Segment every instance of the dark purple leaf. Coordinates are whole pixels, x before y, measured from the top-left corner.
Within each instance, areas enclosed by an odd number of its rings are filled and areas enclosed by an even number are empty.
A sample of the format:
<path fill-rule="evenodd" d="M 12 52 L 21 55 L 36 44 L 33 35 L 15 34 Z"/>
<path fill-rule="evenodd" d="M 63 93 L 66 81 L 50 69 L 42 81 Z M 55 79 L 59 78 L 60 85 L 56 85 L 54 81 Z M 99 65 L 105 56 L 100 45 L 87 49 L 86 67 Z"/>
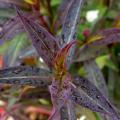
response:
<path fill-rule="evenodd" d="M 73 40 L 74 40 L 74 35 L 76 30 L 76 26 L 79 19 L 80 14 L 80 10 L 82 3 L 83 0 L 74 0 L 69 8 L 68 13 L 66 16 L 65 21 L 64 20 L 62 30 L 60 44 L 62 47 L 66 44 Z"/>
<path fill-rule="evenodd" d="M 6 4 L 4 5 L 7 6 L 11 8 L 13 8 L 13 4 L 21 7 L 25 9 L 31 8 L 30 7 L 26 2 L 19 0 L 0 0 L 1 5 L 2 4 Z"/>
<path fill-rule="evenodd" d="M 29 66 L 18 66 L 14 67 L 10 67 L 2 70 L 0 70 L 0 78 L 6 77 L 10 77 L 25 76 L 31 76 L 29 75 L 35 76 L 33 75 L 37 76 L 35 75 L 41 76 L 45 76 L 46 74 L 46 76 L 50 75 L 50 72 L 47 70 L 40 68 L 33 67 Z"/>
<path fill-rule="evenodd" d="M 1 31 L 0 32 L 0 40 L 3 41 L 10 40 L 14 38 L 17 34 L 24 33 L 25 31 L 23 26 L 22 26 L 20 21 L 19 20 L 18 16 L 16 16 L 10 19 L 9 17 L 9 19 L 3 26 Z M 32 15 L 28 14 L 24 14 L 27 16 L 28 16 L 28 18 L 32 19 L 36 22 L 39 22 L 37 20 L 39 16 L 38 14 L 33 15 L 32 13 Z"/>
<path fill-rule="evenodd" d="M 90 44 L 94 45 L 106 45 L 114 43 L 120 43 L 120 33 L 118 34 L 114 34 L 100 40 L 99 40 L 96 41 Z"/>
<path fill-rule="evenodd" d="M 97 34 L 97 36 L 98 36 L 102 37 L 90 43 L 90 45 L 106 45 L 114 43 L 116 43 L 120 42 L 120 29 L 118 28 L 115 28 L 111 29 L 107 29 L 102 31 Z"/>
<path fill-rule="evenodd" d="M 58 16 L 55 22 L 54 30 L 56 31 L 63 23 L 63 22 L 65 18 L 65 14 L 66 15 L 71 4 L 73 0 L 62 0 L 62 1 L 58 9 L 57 16 Z"/>
<path fill-rule="evenodd" d="M 108 112 L 110 112 L 108 113 L 112 115 L 110 116 L 113 116 L 119 120 L 119 117 L 115 109 L 103 94 L 99 91 L 97 87 L 92 84 L 89 80 L 82 78 L 84 77 L 77 76 L 75 78 L 74 76 L 74 81 L 73 81 L 76 86 L 78 86 L 78 89 L 80 87 L 91 99 L 95 101 Z"/>
<path fill-rule="evenodd" d="M 47 86 L 51 84 L 51 80 L 52 78 L 49 72 L 46 70 L 38 68 L 31 67 L 25 66 L 17 66 L 19 67 L 15 67 L 4 69 L 5 70 L 0 70 L 0 83 L 4 84 L 8 84 L 23 85 L 39 86 Z"/>
<path fill-rule="evenodd" d="M 101 34 L 107 37 L 108 36 L 112 34 L 116 34 L 120 33 L 120 28 L 109 28 L 111 29 L 106 29 L 99 32 L 97 33 L 100 34 Z"/>
<path fill-rule="evenodd" d="M 111 114 L 109 113 L 105 110 L 105 109 L 95 102 L 94 103 L 94 99 L 93 101 L 86 93 L 83 93 L 85 92 L 80 89 L 74 88 L 72 90 L 71 100 L 72 98 L 73 102 L 77 103 L 78 104 L 91 110 L 95 112 L 98 112 L 106 114 Z"/>
<path fill-rule="evenodd" d="M 17 16 L 13 18 L 12 18 L 6 22 L 3 26 L 1 31 L 0 32 L 0 38 L 5 41 L 8 40 L 14 39 L 13 38 L 14 36 L 22 32 L 24 32 L 24 30 L 19 21 Z"/>
<path fill-rule="evenodd" d="M 19 17 L 20 17 L 21 20 L 23 24 L 31 39 L 33 44 L 36 49 L 38 53 L 43 59 L 47 64 L 47 65 L 51 67 L 52 65 L 52 59 L 53 61 L 55 54 L 56 56 L 56 53 L 59 48 L 57 43 L 54 37 L 44 28 L 30 19 L 28 19 L 21 13 L 20 12 L 18 9 L 16 9 Z"/>
<path fill-rule="evenodd" d="M 60 44 L 61 47 L 65 46 L 66 44 L 71 42 L 71 41 L 76 39 L 75 36 L 77 22 L 78 22 L 80 14 L 80 10 L 83 0 L 74 0 L 69 8 L 68 13 L 65 18 L 65 21 L 63 23 L 62 31 L 61 35 Z M 71 50 L 69 52 L 67 58 L 67 67 L 71 66 L 70 65 L 71 60 L 74 52 L 74 45 Z"/>
<path fill-rule="evenodd" d="M 51 78 L 47 76 L 48 77 L 44 76 L 45 77 L 41 76 L 43 77 L 39 76 L 21 76 L 17 77 L 8 77 L 0 78 L 0 84 L 6 84 L 21 85 L 27 85 L 39 87 L 46 87 L 51 84 L 50 78 L 51 80 Z"/>

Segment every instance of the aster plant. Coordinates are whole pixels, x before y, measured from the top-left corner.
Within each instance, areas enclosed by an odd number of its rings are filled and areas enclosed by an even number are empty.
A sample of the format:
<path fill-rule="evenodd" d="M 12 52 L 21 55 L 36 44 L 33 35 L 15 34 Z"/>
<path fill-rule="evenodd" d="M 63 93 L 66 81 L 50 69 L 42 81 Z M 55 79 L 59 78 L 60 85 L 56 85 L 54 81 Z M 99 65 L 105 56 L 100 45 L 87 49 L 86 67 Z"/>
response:
<path fill-rule="evenodd" d="M 98 33 L 92 37 L 90 37 L 86 43 L 82 43 L 76 40 L 77 25 L 79 24 L 79 20 L 81 8 L 84 0 L 63 0 L 58 10 L 58 17 L 56 20 L 54 27 L 54 32 L 61 25 L 61 33 L 59 37 L 55 36 L 47 29 L 39 24 L 35 19 L 35 17 L 26 15 L 19 8 L 17 5 L 12 3 L 12 6 L 16 12 L 16 17 L 6 23 L 7 24 L 13 25 L 17 24 L 17 26 L 14 30 L 18 31 L 14 33 L 8 32 L 10 34 L 4 34 L 2 33 L 9 29 L 5 27 L 8 25 L 3 26 L 3 31 L 1 32 L 2 36 L 1 38 L 4 39 L 8 38 L 8 36 L 12 37 L 16 34 L 18 34 L 25 31 L 27 34 L 38 54 L 45 62 L 49 69 L 46 69 L 33 66 L 21 66 L 11 67 L 0 70 L 0 84 L 8 84 L 19 85 L 21 86 L 26 85 L 45 88 L 47 87 L 50 93 L 53 107 L 51 115 L 48 119 L 51 120 L 77 120 L 75 109 L 75 105 L 79 105 L 101 114 L 104 119 L 109 116 L 110 119 L 116 120 L 120 120 L 120 117 L 117 110 L 108 99 L 107 90 L 104 77 L 102 73 L 97 65 L 94 60 L 95 57 L 99 55 L 106 46 L 112 43 L 120 42 L 120 29 L 114 28 L 103 30 Z M 85 78 L 75 73 L 74 75 L 70 74 L 69 69 L 71 64 L 76 61 L 83 63 L 84 67 L 88 74 L 89 75 Z M 96 78 L 92 76 L 91 70 L 95 71 Z M 76 45 L 80 46 L 76 53 Z M 82 54 L 84 54 L 85 58 L 81 58 Z M 85 51 L 89 51 L 89 53 Z"/>

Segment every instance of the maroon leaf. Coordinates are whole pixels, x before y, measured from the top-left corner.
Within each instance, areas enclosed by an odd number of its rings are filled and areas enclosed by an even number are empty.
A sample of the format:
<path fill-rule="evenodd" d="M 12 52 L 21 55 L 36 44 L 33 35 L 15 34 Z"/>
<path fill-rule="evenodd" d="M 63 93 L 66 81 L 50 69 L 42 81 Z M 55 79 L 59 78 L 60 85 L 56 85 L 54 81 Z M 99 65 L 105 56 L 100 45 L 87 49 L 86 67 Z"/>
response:
<path fill-rule="evenodd" d="M 30 19 L 28 19 L 16 8 L 18 15 L 20 18 L 26 30 L 32 41 L 32 42 L 38 53 L 43 59 L 47 64 L 47 65 L 51 67 L 52 65 L 52 60 L 53 60 L 57 50 L 59 49 L 58 45 L 54 37 L 45 29 L 41 26 Z"/>

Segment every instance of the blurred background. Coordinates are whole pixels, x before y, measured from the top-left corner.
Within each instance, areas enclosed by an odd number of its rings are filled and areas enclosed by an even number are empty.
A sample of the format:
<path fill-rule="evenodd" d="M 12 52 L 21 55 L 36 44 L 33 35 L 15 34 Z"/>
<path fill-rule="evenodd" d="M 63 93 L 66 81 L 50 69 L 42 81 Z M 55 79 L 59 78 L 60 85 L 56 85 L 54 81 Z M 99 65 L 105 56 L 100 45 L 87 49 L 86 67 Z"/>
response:
<path fill-rule="evenodd" d="M 46 28 L 47 30 L 57 38 L 59 37 L 61 30 L 62 21 L 65 15 L 65 9 L 60 10 L 60 5 L 62 0 L 0 0 L 0 60 L 0 69 L 1 69 L 13 66 L 22 65 L 26 65 L 35 66 L 48 69 L 43 60 L 39 57 L 31 43 L 24 30 L 20 25 L 21 24 L 18 20 L 15 10 L 13 8 L 12 4 L 16 4 L 23 12 L 27 16 Z M 38 88 L 27 86 L 19 87 L 21 86 L 0 85 L 0 116 L 6 113 L 7 117 L 6 120 L 47 120 L 51 112 L 52 106 L 50 99 L 50 95 L 47 89 L 42 88 Z M 120 28 L 120 0 L 85 0 L 82 8 L 80 14 L 80 18 L 77 31 L 77 40 L 78 40 L 84 43 L 90 36 L 95 34 L 101 30 L 109 28 Z M 106 47 L 101 54 L 95 56 L 95 60 L 97 64 L 101 70 L 105 78 L 107 86 L 108 91 L 108 95 L 111 102 L 120 110 L 120 44 L 118 43 L 116 44 L 111 44 Z M 85 71 L 82 62 L 81 58 L 86 58 L 87 59 L 93 55 L 89 50 L 85 53 L 83 52 L 79 55 L 80 59 L 77 60 L 75 55 L 75 62 L 71 66 L 70 71 L 73 75 L 77 73 L 83 76 L 85 75 Z M 102 120 L 102 117 L 98 114 L 87 109 L 80 107 L 76 106 L 77 120 Z M 84 55 L 87 54 L 87 57 Z"/>

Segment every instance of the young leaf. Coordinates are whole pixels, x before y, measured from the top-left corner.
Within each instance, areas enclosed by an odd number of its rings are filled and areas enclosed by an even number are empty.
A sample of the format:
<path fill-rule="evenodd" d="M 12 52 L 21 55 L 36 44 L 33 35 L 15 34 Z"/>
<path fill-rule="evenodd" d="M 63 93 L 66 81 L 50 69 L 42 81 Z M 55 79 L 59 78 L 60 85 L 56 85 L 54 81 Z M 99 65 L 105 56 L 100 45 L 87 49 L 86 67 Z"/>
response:
<path fill-rule="evenodd" d="M 79 19 L 80 14 L 80 10 L 83 0 L 74 0 L 69 8 L 68 13 L 65 18 L 65 20 L 63 24 L 62 31 L 61 35 L 60 44 L 61 47 L 65 46 L 66 43 L 71 43 L 69 42 L 75 39 L 75 36 L 76 26 Z M 72 48 L 69 52 L 67 58 L 67 67 L 71 66 L 69 65 L 71 61 L 74 50 L 74 48 Z"/>
<path fill-rule="evenodd" d="M 43 59 L 47 64 L 47 65 L 51 67 L 52 65 L 52 60 L 53 60 L 57 50 L 59 49 L 58 45 L 54 37 L 45 29 L 41 26 L 30 19 L 28 19 L 16 8 L 17 13 L 23 24 L 31 39 L 33 44 L 36 49 L 38 53 Z"/>
<path fill-rule="evenodd" d="M 67 55 L 69 51 L 73 44 L 74 45 L 76 42 L 77 41 L 73 41 L 67 44 L 61 49 L 59 50 L 54 60 L 54 63 L 53 63 L 56 71 L 60 72 L 66 70 L 66 55 Z"/>
<path fill-rule="evenodd" d="M 90 97 L 91 97 L 91 99 L 95 101 L 108 112 L 117 119 L 119 120 L 119 116 L 114 108 L 104 95 L 99 91 L 97 87 L 93 85 L 90 81 L 79 76 L 75 76 L 77 77 L 74 77 L 74 81 L 73 81 L 75 85 L 79 87 Z"/>

